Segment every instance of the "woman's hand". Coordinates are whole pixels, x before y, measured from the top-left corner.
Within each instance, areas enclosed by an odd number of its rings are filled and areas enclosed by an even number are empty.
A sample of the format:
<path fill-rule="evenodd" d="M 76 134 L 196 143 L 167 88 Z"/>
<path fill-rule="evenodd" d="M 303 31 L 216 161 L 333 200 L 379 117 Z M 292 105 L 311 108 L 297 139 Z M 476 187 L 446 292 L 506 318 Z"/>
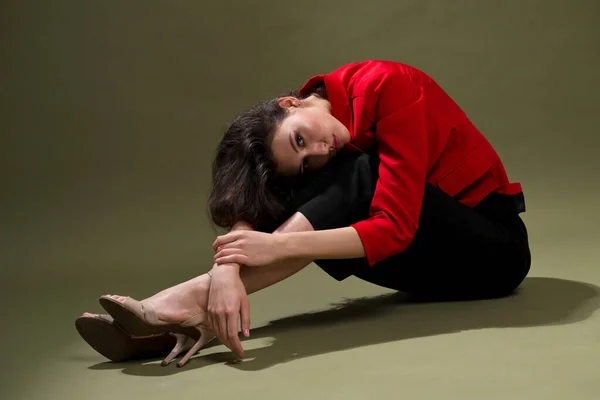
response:
<path fill-rule="evenodd" d="M 216 264 L 233 263 L 249 266 L 261 266 L 271 264 L 282 260 L 288 257 L 285 247 L 285 235 L 281 234 L 271 234 L 253 231 L 234 231 L 223 236 L 219 236 L 213 244 L 213 250 L 215 253 L 214 259 Z"/>
<path fill-rule="evenodd" d="M 207 311 L 209 324 L 220 341 L 240 358 L 244 358 L 244 350 L 238 336 L 239 328 L 238 317 L 241 323 L 242 332 L 245 337 L 249 337 L 250 321 L 250 307 L 246 290 L 239 274 L 239 266 L 232 264 L 227 264 L 214 267 L 211 271 L 212 276 Z"/>

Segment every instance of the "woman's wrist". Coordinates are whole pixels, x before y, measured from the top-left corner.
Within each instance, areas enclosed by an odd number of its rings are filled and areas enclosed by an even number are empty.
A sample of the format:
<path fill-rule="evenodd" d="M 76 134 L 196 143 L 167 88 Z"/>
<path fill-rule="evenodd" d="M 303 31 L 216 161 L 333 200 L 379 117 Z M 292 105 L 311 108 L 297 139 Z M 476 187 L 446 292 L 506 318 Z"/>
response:
<path fill-rule="evenodd" d="M 217 264 L 215 263 L 211 269 L 211 271 L 210 269 L 211 274 L 231 273 L 235 273 L 239 274 L 240 269 L 240 265 L 236 263 Z"/>
<path fill-rule="evenodd" d="M 307 232 L 292 232 L 288 233 L 277 234 L 277 238 L 278 242 L 277 247 L 282 249 L 283 254 L 285 259 L 311 259 L 311 263 L 312 261 L 310 252 L 308 249 L 304 248 L 301 242 L 301 235 Z"/>
<path fill-rule="evenodd" d="M 240 265 L 236 263 L 229 263 L 225 264 L 213 264 L 213 265 L 210 271 L 212 275 L 216 272 L 218 273 L 227 272 L 234 273 L 234 272 L 239 274 L 240 269 Z M 244 222 L 238 222 L 232 226 L 231 231 L 248 230 L 254 230 L 248 223 Z"/>

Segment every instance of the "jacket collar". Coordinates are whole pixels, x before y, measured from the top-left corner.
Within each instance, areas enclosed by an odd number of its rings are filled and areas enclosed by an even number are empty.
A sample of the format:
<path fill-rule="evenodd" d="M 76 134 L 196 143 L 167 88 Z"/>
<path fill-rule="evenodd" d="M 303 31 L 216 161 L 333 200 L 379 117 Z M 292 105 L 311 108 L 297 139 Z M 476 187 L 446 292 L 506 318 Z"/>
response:
<path fill-rule="evenodd" d="M 302 96 L 308 94 L 313 89 L 320 84 L 324 82 L 328 99 L 331 105 L 331 112 L 334 117 L 342 123 L 343 123 L 350 133 L 351 137 L 354 138 L 353 127 L 353 117 L 352 108 L 349 95 L 346 87 L 340 78 L 334 74 L 322 74 L 311 77 L 302 87 L 298 93 Z"/>

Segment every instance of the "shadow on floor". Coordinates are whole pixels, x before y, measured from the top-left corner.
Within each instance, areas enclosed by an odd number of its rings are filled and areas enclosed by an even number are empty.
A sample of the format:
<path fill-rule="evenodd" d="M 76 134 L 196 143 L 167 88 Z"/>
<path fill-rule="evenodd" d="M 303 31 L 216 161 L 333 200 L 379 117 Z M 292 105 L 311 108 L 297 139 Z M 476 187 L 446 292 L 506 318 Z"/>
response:
<path fill-rule="evenodd" d="M 296 315 L 272 321 L 268 325 L 251 330 L 251 339 L 264 338 L 275 338 L 270 346 L 247 350 L 244 362 L 236 363 L 233 355 L 228 352 L 205 355 L 198 355 L 183 368 L 176 368 L 174 364 L 168 367 L 162 367 L 157 363 L 142 364 L 133 362 L 117 364 L 105 363 L 94 365 L 90 369 L 122 369 L 125 374 L 144 376 L 164 376 L 196 369 L 217 363 L 225 363 L 234 368 L 247 371 L 259 371 L 282 363 L 322 354 L 382 343 L 488 328 L 521 328 L 575 323 L 587 319 L 600 305 L 600 288 L 587 283 L 551 278 L 526 278 L 515 295 L 500 299 L 468 302 L 443 302 L 431 303 L 415 301 L 400 293 L 393 293 L 375 297 L 352 299 L 334 305 L 328 310 Z"/>

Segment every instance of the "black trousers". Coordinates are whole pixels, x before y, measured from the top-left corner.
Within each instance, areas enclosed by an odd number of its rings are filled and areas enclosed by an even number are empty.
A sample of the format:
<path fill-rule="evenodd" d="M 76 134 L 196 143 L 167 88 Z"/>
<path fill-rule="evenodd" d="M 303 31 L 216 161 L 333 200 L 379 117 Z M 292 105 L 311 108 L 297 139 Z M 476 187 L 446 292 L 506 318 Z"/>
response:
<path fill-rule="evenodd" d="M 430 299 L 467 300 L 499 297 L 507 295 L 514 291 L 528 274 L 531 262 L 527 231 L 519 213 L 524 211 L 524 195 L 510 196 L 493 193 L 473 208 L 464 205 L 431 184 L 426 184 L 418 229 L 412 242 L 404 252 L 386 259 L 371 267 L 367 266 L 365 259 L 318 260 L 314 262 L 330 275 L 340 281 L 351 275 L 377 285 Z M 324 169 L 296 184 L 292 199 L 292 211 L 299 211 L 310 221 L 315 230 L 331 229 L 345 227 L 355 222 L 368 218 L 370 205 L 377 181 L 378 161 L 375 157 L 365 154 L 341 154 Z"/>

